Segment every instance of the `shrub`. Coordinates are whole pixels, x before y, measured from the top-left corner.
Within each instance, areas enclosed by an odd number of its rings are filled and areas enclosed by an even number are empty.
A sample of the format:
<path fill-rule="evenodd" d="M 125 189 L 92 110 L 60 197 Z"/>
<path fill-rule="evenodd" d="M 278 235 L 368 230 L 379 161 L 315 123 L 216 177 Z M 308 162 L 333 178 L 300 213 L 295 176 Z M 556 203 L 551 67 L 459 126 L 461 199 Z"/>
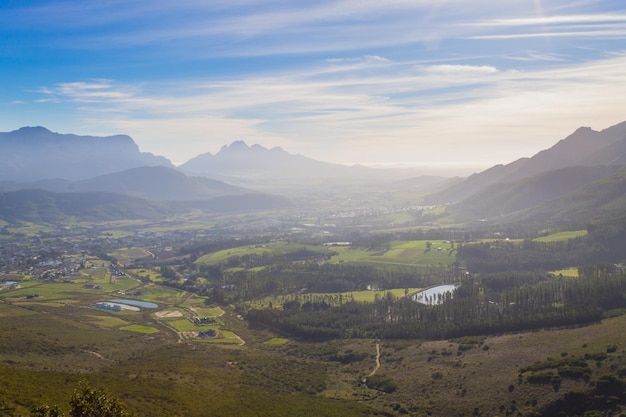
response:
<path fill-rule="evenodd" d="M 113 397 L 107 392 L 97 388 L 93 388 L 83 382 L 80 385 L 79 389 L 75 391 L 70 401 L 70 410 L 69 417 L 133 417 L 134 413 L 129 412 L 119 400 Z M 50 407 L 46 405 L 35 410 L 35 417 L 66 417 L 57 406 Z"/>
<path fill-rule="evenodd" d="M 387 393 L 391 393 L 397 390 L 397 385 L 392 378 L 384 375 L 374 375 L 367 378 L 366 381 L 366 386 L 371 389 L 373 389 Z"/>

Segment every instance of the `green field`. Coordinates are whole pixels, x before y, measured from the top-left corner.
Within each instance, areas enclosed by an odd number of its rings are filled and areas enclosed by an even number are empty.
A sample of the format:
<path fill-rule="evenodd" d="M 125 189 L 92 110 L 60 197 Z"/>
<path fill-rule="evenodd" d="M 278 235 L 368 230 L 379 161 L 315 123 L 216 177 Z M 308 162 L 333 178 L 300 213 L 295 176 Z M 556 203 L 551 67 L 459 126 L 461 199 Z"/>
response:
<path fill-rule="evenodd" d="M 437 266 L 441 265 L 445 266 L 453 264 L 455 260 L 455 254 L 453 246 L 449 241 L 441 240 L 418 240 L 414 241 L 396 241 L 390 242 L 387 248 L 375 250 L 349 246 L 334 246 L 330 247 L 283 243 L 233 248 L 212 253 L 203 256 L 194 261 L 198 265 L 215 265 L 227 262 L 229 258 L 250 255 L 262 255 L 266 254 L 271 256 L 288 254 L 303 249 L 323 255 L 332 255 L 330 262 L 335 263 L 351 262 L 386 265 Z M 245 269 L 238 266 L 227 269 L 228 272 L 238 272 Z M 247 269 L 251 271 L 262 271 L 263 265 Z"/>
<path fill-rule="evenodd" d="M 397 288 L 399 289 L 381 290 L 369 290 L 334 293 L 311 293 L 299 294 L 303 297 L 317 298 L 330 297 L 337 299 L 340 297 L 345 301 L 353 300 L 356 302 L 373 303 L 377 297 L 381 298 L 390 293 L 397 298 L 405 296 L 405 294 L 412 294 L 421 290 L 421 288 Z M 259 308 L 257 309 L 269 308 L 271 302 L 272 308 L 282 308 L 283 303 L 290 300 L 295 294 L 291 296 L 270 296 L 261 298 L 248 303 L 251 308 Z"/>
<path fill-rule="evenodd" d="M 189 294 L 181 290 L 166 287 L 158 285 L 148 284 L 150 285 L 143 285 L 138 288 L 140 294 L 140 298 L 145 301 L 153 302 L 160 305 L 177 305 L 184 301 L 184 298 L 190 296 Z"/>
<path fill-rule="evenodd" d="M 274 346 L 281 346 L 286 344 L 290 342 L 290 339 L 278 337 L 274 337 L 264 342 L 265 345 Z"/>
<path fill-rule="evenodd" d="M 126 268 L 126 272 L 131 275 L 140 278 L 146 278 L 151 281 L 161 281 L 163 278 L 159 271 L 154 269 L 138 268 Z"/>
<path fill-rule="evenodd" d="M 550 273 L 555 274 L 553 275 L 558 276 L 562 275 L 563 277 L 567 277 L 578 278 L 579 274 L 578 272 L 578 268 L 567 268 L 561 270 L 551 271 Z"/>
<path fill-rule="evenodd" d="M 587 235 L 587 230 L 577 230 L 575 231 L 568 231 L 555 233 L 545 236 L 534 239 L 534 241 L 541 242 L 550 242 L 565 241 L 579 237 L 583 237 Z"/>
<path fill-rule="evenodd" d="M 142 248 L 132 247 L 133 248 L 120 249 L 116 250 L 109 254 L 117 259 L 119 263 L 123 265 L 127 265 L 131 263 L 135 260 L 150 257 L 153 255 L 150 252 Z"/>
<path fill-rule="evenodd" d="M 385 249 L 376 251 L 349 247 L 334 247 L 331 249 L 339 254 L 332 257 L 330 261 L 339 263 L 346 262 L 372 263 L 379 264 L 393 264 L 423 266 L 452 265 L 455 261 L 454 251 L 450 242 L 443 240 L 418 240 L 414 241 L 394 241 L 389 243 L 389 247 Z M 428 249 L 428 243 L 430 243 L 430 249 Z"/>
<path fill-rule="evenodd" d="M 150 334 L 158 332 L 159 330 L 153 327 L 140 325 L 128 325 L 130 326 L 121 327 L 120 329 L 122 330 L 135 332 L 145 334 Z"/>
<path fill-rule="evenodd" d="M 228 249 L 219 251 L 202 256 L 194 262 L 198 265 L 214 265 L 226 262 L 229 258 L 237 256 L 254 255 L 261 255 L 265 254 L 272 255 L 281 255 L 305 249 L 309 251 L 325 254 L 329 252 L 329 248 L 322 246 L 282 243 L 275 243 L 273 244 L 247 246 Z"/>
<path fill-rule="evenodd" d="M 201 317 L 218 317 L 224 314 L 224 310 L 222 308 L 218 307 L 204 307 L 194 306 L 189 308 L 196 314 Z"/>

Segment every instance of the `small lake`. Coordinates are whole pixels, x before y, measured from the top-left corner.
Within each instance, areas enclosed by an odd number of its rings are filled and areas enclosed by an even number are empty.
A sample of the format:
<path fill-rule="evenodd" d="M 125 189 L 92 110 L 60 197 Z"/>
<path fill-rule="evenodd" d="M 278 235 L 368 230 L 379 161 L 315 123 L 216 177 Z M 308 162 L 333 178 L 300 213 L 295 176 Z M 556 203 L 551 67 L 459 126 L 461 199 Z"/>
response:
<path fill-rule="evenodd" d="M 151 309 L 158 308 L 158 305 L 154 303 L 141 301 L 137 300 L 123 299 L 115 299 L 108 301 L 114 303 L 119 303 L 134 306 Z"/>
<path fill-rule="evenodd" d="M 125 304 L 110 302 L 102 302 L 96 303 L 95 307 L 98 308 L 116 312 L 125 310 L 128 311 L 132 311 L 139 312 L 140 308 L 138 307 Z"/>
<path fill-rule="evenodd" d="M 434 305 L 440 304 L 445 297 L 444 297 L 446 293 L 453 293 L 458 286 L 457 284 L 444 284 L 446 285 L 441 285 L 424 290 L 414 294 L 412 297 L 413 300 L 423 304 Z M 439 297 L 441 294 L 441 300 Z"/>

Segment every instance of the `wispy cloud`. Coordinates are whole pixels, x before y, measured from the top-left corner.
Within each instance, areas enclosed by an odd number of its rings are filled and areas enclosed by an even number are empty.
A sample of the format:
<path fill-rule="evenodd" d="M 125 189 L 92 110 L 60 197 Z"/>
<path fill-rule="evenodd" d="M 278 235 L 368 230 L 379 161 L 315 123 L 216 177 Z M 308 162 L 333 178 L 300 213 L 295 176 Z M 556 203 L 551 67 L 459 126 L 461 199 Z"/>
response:
<path fill-rule="evenodd" d="M 602 14 L 581 14 L 521 17 L 517 18 L 499 18 L 488 20 L 482 20 L 466 23 L 468 27 L 478 28 L 481 33 L 468 35 L 467 39 L 480 40 L 500 40 L 546 38 L 564 37 L 577 38 L 598 38 L 613 39 L 625 37 L 626 31 L 626 13 L 604 13 Z"/>
<path fill-rule="evenodd" d="M 291 71 L 272 76 L 242 78 L 237 80 L 203 81 L 135 86 L 119 85 L 111 81 L 64 83 L 41 90 L 58 98 L 83 103 L 81 117 L 103 126 L 112 126 L 132 134 L 147 148 L 170 156 L 177 162 L 182 162 L 198 153 L 219 149 L 221 145 L 238 138 L 271 146 L 285 146 L 290 150 L 325 159 L 329 157 L 319 142 L 332 143 L 335 161 L 357 160 L 373 162 L 382 157 L 398 159 L 401 154 L 408 161 L 425 162 L 435 154 L 460 163 L 469 156 L 466 141 L 490 143 L 491 158 L 503 157 L 513 143 L 537 150 L 548 140 L 552 141 L 574 129 L 582 120 L 618 121 L 616 113 L 626 88 L 619 80 L 626 76 L 626 57 L 619 56 L 599 62 L 535 71 L 502 71 L 492 66 L 448 65 L 423 66 L 384 59 L 371 61 L 369 66 L 353 66 L 357 63 L 369 62 L 367 58 L 330 60 L 315 71 Z M 185 137 L 187 145 L 174 151 L 170 141 Z M 342 77 L 327 68 L 346 64 Z M 381 145 L 386 141 L 393 141 L 393 146 L 381 153 Z M 481 149 L 472 158 L 486 157 Z"/>
<path fill-rule="evenodd" d="M 508 59 L 520 61 L 525 61 L 532 62 L 536 61 L 561 62 L 565 60 L 564 56 L 560 54 L 545 52 L 541 52 L 527 51 L 518 55 L 512 55 L 505 57 Z"/>
<path fill-rule="evenodd" d="M 544 31 L 529 33 L 514 33 L 508 34 L 486 35 L 471 36 L 467 39 L 482 40 L 502 40 L 525 39 L 548 38 L 557 38 L 561 37 L 578 38 L 592 38 L 615 39 L 621 39 L 626 38 L 626 28 L 622 29 L 616 30 L 572 31 Z"/>
<path fill-rule="evenodd" d="M 40 41 L 71 49 L 124 49 L 143 46 L 170 46 L 159 50 L 180 57 L 186 54 L 191 60 L 193 52 L 198 56 L 257 56 L 283 54 L 342 51 L 410 44 L 436 45 L 447 39 L 463 38 L 474 39 L 494 39 L 525 35 L 505 33 L 508 29 L 516 27 L 551 27 L 566 24 L 625 24 L 625 14 L 612 13 L 577 15 L 544 15 L 551 10 L 539 10 L 527 1 L 515 0 L 507 2 L 452 0 L 385 1 L 345 0 L 310 2 L 287 2 L 278 0 L 258 2 L 241 1 L 232 3 L 189 1 L 131 1 L 108 0 L 100 2 L 82 2 L 59 1 L 36 7 L 24 7 L 0 19 L 0 23 L 19 28 L 19 22 L 26 20 L 41 27 L 42 31 L 78 32 L 80 36 L 54 36 Z M 563 0 L 554 0 L 550 6 L 560 11 L 569 4 Z M 583 31 L 569 30 L 569 37 Z M 518 14 L 517 18 L 510 18 L 511 13 Z M 613 36 L 604 30 L 606 36 Z"/>
<path fill-rule="evenodd" d="M 489 27 L 495 26 L 500 27 L 527 26 L 557 25 L 568 24 L 566 25 L 577 24 L 604 23 L 619 23 L 626 24 L 626 13 L 605 13 L 607 14 L 571 15 L 541 16 L 520 18 L 503 18 L 471 23 L 472 26 Z"/>

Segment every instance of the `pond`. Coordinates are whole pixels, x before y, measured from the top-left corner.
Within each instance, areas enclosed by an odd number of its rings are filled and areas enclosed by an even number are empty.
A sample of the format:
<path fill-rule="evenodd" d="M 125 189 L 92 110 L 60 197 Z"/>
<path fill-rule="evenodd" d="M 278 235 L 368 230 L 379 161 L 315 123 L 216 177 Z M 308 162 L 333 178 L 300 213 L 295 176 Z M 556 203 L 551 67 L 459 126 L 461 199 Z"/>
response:
<path fill-rule="evenodd" d="M 434 305 L 441 304 L 445 299 L 445 294 L 448 293 L 453 294 L 455 289 L 459 286 L 456 284 L 446 284 L 433 287 L 427 289 L 414 294 L 412 297 L 413 300 L 423 304 Z"/>
<path fill-rule="evenodd" d="M 133 311 L 137 312 L 140 311 L 140 307 L 132 306 L 124 304 L 108 302 L 99 302 L 95 304 L 95 308 L 102 309 L 115 312 L 124 311 L 124 310 L 129 311 Z"/>
<path fill-rule="evenodd" d="M 151 309 L 158 308 L 158 305 L 154 303 L 141 301 L 137 300 L 123 299 L 112 299 L 114 300 L 110 300 L 110 302 L 115 303 L 119 303 L 134 306 Z"/>

